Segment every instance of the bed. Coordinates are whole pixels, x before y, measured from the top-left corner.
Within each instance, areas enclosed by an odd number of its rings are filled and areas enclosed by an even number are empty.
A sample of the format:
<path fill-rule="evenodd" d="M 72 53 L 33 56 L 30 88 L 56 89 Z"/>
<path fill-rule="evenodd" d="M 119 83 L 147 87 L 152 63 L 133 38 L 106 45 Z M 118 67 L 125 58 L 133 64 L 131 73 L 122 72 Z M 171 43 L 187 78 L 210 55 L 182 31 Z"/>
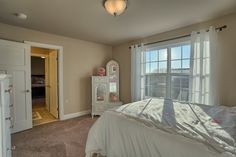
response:
<path fill-rule="evenodd" d="M 113 157 L 236 157 L 236 107 L 210 106 L 205 105 L 174 102 L 170 99 L 148 99 L 143 101 L 127 104 L 122 106 L 105 112 L 96 122 L 92 127 L 89 132 L 86 147 L 86 157 L 100 156 Z"/>

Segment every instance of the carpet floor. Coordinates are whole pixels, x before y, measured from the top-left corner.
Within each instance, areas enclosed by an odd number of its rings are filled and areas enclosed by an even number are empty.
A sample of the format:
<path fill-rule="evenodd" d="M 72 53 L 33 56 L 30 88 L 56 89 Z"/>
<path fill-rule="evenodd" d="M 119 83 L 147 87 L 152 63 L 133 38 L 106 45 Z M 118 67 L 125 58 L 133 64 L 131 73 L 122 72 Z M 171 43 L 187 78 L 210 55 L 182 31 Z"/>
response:
<path fill-rule="evenodd" d="M 88 132 L 91 127 L 96 120 L 96 118 L 93 119 L 89 116 L 82 117 L 64 121 L 59 121 L 43 125 L 37 126 L 32 129 L 12 135 L 12 145 L 17 147 L 13 152 L 13 157 L 85 157 L 85 148 L 87 137 Z"/>

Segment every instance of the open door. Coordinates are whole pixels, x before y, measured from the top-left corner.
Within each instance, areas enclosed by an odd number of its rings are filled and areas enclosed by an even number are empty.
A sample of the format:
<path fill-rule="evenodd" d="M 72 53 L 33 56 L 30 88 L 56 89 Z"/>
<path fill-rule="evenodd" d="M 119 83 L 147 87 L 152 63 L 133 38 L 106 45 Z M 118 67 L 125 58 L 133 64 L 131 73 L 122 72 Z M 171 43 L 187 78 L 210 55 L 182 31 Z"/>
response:
<path fill-rule="evenodd" d="M 13 133 L 25 130 L 31 128 L 32 128 L 32 117 L 31 94 L 31 84 L 30 57 L 30 49 L 29 45 L 22 43 L 14 42 L 10 41 L 0 40 L 0 71 L 4 71 L 8 74 L 12 76 L 13 91 L 12 94 L 11 103 L 13 106 L 13 127 L 12 131 Z"/>
<path fill-rule="evenodd" d="M 50 90 L 49 77 L 49 73 L 50 75 L 49 70 L 49 56 L 48 54 L 45 58 L 45 100 L 46 108 L 49 113 L 50 109 Z"/>
<path fill-rule="evenodd" d="M 57 70 L 58 65 L 57 60 L 57 50 L 53 50 L 49 52 L 49 98 L 50 106 L 50 110 L 49 110 L 52 115 L 57 118 L 59 117 L 58 114 L 58 79 Z"/>

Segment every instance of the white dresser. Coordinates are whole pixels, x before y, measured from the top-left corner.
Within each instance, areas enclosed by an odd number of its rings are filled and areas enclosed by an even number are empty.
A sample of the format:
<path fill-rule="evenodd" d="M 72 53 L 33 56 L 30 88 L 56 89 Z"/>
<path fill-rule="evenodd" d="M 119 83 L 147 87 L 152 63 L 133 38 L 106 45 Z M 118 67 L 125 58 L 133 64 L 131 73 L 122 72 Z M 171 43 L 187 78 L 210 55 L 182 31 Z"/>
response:
<path fill-rule="evenodd" d="M 110 101 L 109 96 L 109 77 L 107 76 L 92 76 L 92 114 L 91 112 L 92 117 L 95 115 L 102 115 L 103 112 L 107 110 L 115 107 L 123 105 L 121 104 L 123 103 L 119 101 L 115 102 Z"/>
<path fill-rule="evenodd" d="M 122 103 L 119 98 L 119 66 L 118 62 L 114 61 L 115 60 L 110 60 L 106 65 L 106 76 L 92 76 L 92 114 L 91 112 L 92 117 L 95 115 L 100 115 L 105 111 L 112 108 L 117 107 L 122 105 Z"/>
<path fill-rule="evenodd" d="M 0 146 L 0 157 L 11 157 L 11 149 L 12 151 L 11 142 L 11 132 L 12 124 L 11 119 L 12 121 L 11 114 L 11 107 L 13 107 L 10 102 L 10 97 L 12 85 L 11 87 L 10 82 L 10 78 L 9 76 L 4 74 L 0 74 L 0 119 L 0 137 L 1 141 Z"/>

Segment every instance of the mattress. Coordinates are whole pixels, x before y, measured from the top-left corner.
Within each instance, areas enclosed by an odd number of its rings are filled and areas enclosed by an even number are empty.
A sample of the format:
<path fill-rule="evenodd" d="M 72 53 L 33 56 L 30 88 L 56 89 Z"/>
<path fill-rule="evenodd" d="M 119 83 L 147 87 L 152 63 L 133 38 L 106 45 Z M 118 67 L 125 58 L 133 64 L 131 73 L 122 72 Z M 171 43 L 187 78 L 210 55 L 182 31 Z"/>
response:
<path fill-rule="evenodd" d="M 110 110 L 106 112 L 98 119 L 89 132 L 86 148 L 86 155 L 89 157 L 96 153 L 109 157 L 141 157 L 145 156 L 150 157 L 195 157 L 204 156 L 208 157 L 215 156 L 235 156 L 235 125 L 236 117 L 235 108 L 231 108 L 219 106 L 210 106 L 194 104 L 190 104 L 175 102 L 169 99 L 150 99 L 142 101 L 128 104 L 121 107 Z"/>

